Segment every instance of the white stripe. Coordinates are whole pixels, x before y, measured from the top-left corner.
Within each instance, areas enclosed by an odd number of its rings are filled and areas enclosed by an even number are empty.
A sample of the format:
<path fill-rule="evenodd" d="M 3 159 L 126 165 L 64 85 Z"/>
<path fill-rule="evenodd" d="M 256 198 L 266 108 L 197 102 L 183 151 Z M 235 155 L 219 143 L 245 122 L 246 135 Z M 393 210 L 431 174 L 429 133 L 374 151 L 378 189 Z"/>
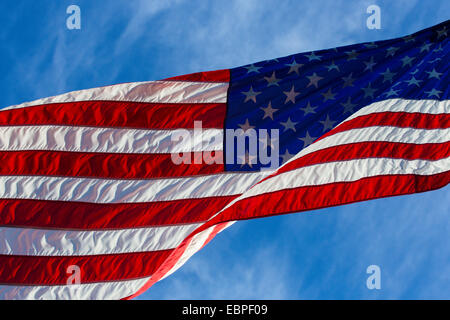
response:
<path fill-rule="evenodd" d="M 179 129 L 171 130 L 152 130 L 82 127 L 60 126 L 43 126 L 0 126 L 0 150 L 5 151 L 36 150 L 115 153 L 174 153 L 196 151 L 223 150 L 223 129 L 204 129 L 200 134 L 194 134 L 194 130 Z"/>
<path fill-rule="evenodd" d="M 450 141 L 450 129 L 427 129 L 405 128 L 385 126 L 374 126 L 372 127 L 358 128 L 340 132 L 333 134 L 315 142 L 304 149 L 289 160 L 291 161 L 300 158 L 306 155 L 326 148 L 353 143 L 364 142 L 382 142 L 405 143 L 423 144 L 430 143 L 444 143 Z"/>
<path fill-rule="evenodd" d="M 60 299 L 120 299 L 131 295 L 135 293 L 147 283 L 151 277 L 146 277 L 140 279 L 99 283 L 72 285 L 68 286 L 64 285 L 46 286 L 26 286 L 0 285 L 0 299 L 47 299 L 51 300 Z M 215 226 L 213 226 L 194 236 L 193 239 L 185 252 L 175 265 L 163 278 L 167 277 L 181 266 L 196 252 L 202 247 Z M 235 221 L 227 222 L 226 228 L 232 225 Z"/>
<path fill-rule="evenodd" d="M 401 112 L 414 113 L 433 114 L 437 114 L 450 113 L 450 100 L 419 100 L 397 99 L 386 99 L 388 100 L 378 101 L 373 103 L 361 109 L 346 119 L 343 123 L 355 118 L 366 115 L 374 113 L 389 112 Z"/>
<path fill-rule="evenodd" d="M 434 161 L 422 160 L 413 160 L 382 158 L 373 158 L 324 163 L 300 168 L 279 174 L 256 185 L 234 201 L 235 202 L 250 197 L 265 193 L 287 189 L 309 186 L 315 186 L 339 182 L 352 182 L 363 178 L 384 175 L 404 175 L 408 174 L 423 175 L 431 175 L 441 173 L 450 170 L 450 157 Z"/>
<path fill-rule="evenodd" d="M 122 180 L 60 177 L 34 176 L 0 176 L 0 198 L 7 199 L 28 199 L 43 200 L 76 201 L 95 203 L 132 203 L 166 201 L 185 199 L 233 195 L 241 194 L 265 176 L 267 172 L 256 172 L 254 173 L 228 173 L 193 177 L 138 180 Z"/>
<path fill-rule="evenodd" d="M 60 95 L 45 98 L 9 107 L 1 110 L 6 110 L 44 104 L 97 100 L 120 101 L 142 102 L 153 103 L 226 103 L 227 97 L 228 82 L 200 82 L 178 81 L 150 81 L 148 82 L 137 82 L 120 84 L 102 87 L 71 92 Z"/>
<path fill-rule="evenodd" d="M 38 299 L 57 300 L 94 299 L 100 300 L 101 299 L 120 299 L 132 295 L 150 279 L 149 276 L 141 279 L 122 281 L 73 285 L 37 286 L 26 286 L 0 285 L 0 299 L 5 300 L 9 300 L 13 299 L 20 300 L 34 300 Z"/>
<path fill-rule="evenodd" d="M 180 225 L 116 230 L 86 231 L 54 230 L 0 227 L 0 255 L 51 256 L 69 256 L 73 255 L 77 256 L 145 252 L 172 249 L 179 245 L 194 229 L 201 225 L 200 223 Z"/>

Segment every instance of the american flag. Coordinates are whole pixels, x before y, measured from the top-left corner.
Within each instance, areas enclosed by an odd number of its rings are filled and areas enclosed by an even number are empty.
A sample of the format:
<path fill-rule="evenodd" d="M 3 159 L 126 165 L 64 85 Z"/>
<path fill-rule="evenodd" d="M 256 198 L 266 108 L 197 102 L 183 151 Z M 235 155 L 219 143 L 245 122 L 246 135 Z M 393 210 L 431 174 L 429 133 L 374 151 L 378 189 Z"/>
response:
<path fill-rule="evenodd" d="M 445 186 L 450 182 L 449 20 L 439 25 L 405 37 L 298 54 L 227 70 L 203 72 L 157 81 L 121 84 L 73 92 L 1 109 L 0 117 L 0 298 L 7 299 L 130 299 L 147 290 L 151 285 L 172 273 L 220 232 L 238 220 L 303 211 L 384 197 L 427 191 Z M 238 137 L 225 134 L 229 130 L 243 134 L 254 130 L 270 155 L 276 155 L 279 167 L 269 167 L 259 153 L 251 152 L 249 142 L 243 155 L 233 144 Z M 262 135 L 263 130 L 279 133 L 274 147 L 270 134 Z M 181 154 L 190 161 L 174 164 L 174 155 Z M 191 141 L 172 139 L 187 133 L 194 137 Z M 202 124 L 202 131 L 196 132 L 195 122 Z"/>

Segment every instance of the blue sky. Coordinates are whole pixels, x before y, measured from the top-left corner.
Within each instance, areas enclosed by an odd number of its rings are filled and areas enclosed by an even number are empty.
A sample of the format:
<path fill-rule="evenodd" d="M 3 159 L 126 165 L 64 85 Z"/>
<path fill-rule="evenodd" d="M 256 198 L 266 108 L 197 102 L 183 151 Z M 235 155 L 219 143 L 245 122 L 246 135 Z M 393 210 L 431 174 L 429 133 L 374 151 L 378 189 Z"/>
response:
<path fill-rule="evenodd" d="M 450 18 L 450 2 L 443 0 L 342 1 L 337 0 L 294 1 L 247 0 L 237 1 L 175 0 L 171 1 L 87 0 L 57 1 L 9 0 L 0 2 L 0 69 L 1 107 L 69 91 L 125 82 L 153 80 L 186 73 L 233 67 L 295 53 L 367 41 L 386 39 L 408 34 L 444 21 Z M 139 298 L 144 299 L 428 299 L 450 299 L 450 186 L 433 192 L 372 201 L 310 212 L 239 222 L 220 234 L 173 275 L 158 283 Z M 366 25 L 366 7 L 375 3 L 381 7 L 381 30 L 367 30 Z M 366 268 L 373 263 L 381 267 L 381 290 L 367 290 L 366 285 Z M 81 30 L 67 30 L 66 25 L 66 9 L 71 3 L 81 7 Z"/>

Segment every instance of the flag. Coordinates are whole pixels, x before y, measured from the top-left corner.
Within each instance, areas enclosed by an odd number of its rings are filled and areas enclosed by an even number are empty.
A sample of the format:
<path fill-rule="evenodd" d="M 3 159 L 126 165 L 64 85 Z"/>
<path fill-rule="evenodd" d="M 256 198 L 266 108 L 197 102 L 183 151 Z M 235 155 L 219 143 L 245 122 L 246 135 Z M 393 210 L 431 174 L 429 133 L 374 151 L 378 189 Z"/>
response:
<path fill-rule="evenodd" d="M 220 232 L 238 220 L 305 211 L 372 199 L 433 190 L 447 185 L 450 181 L 449 22 L 436 26 L 405 37 L 298 54 L 231 69 L 197 73 L 156 81 L 120 84 L 68 93 L 2 109 L 0 113 L 0 286 L 0 297 L 4 299 L 130 299 L 147 290 L 151 285 L 172 273 Z"/>

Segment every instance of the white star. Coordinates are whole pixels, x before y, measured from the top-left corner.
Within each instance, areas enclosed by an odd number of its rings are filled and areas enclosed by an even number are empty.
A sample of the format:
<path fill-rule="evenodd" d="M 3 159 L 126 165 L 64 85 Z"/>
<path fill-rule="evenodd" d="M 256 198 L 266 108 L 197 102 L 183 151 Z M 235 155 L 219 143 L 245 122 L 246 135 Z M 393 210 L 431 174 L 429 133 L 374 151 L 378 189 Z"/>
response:
<path fill-rule="evenodd" d="M 283 163 L 285 163 L 294 156 L 294 154 L 290 154 L 287 148 L 286 151 L 282 156 L 281 154 L 282 162 Z"/>
<path fill-rule="evenodd" d="M 255 127 L 250 125 L 249 122 L 248 118 L 247 118 L 244 124 L 239 124 L 239 125 L 244 132 L 248 131 L 247 130 L 255 128 Z"/>
<path fill-rule="evenodd" d="M 323 127 L 324 127 L 323 131 L 327 131 L 328 129 L 332 129 L 334 127 L 334 123 L 337 121 L 332 121 L 329 117 L 329 115 L 327 115 L 325 120 L 324 121 L 320 121 L 318 122 L 322 123 Z"/>
<path fill-rule="evenodd" d="M 403 65 L 402 66 L 402 67 L 407 66 L 405 65 L 411 66 L 412 62 L 415 58 L 413 57 L 405 56 L 405 57 L 401 59 Z"/>
<path fill-rule="evenodd" d="M 246 92 L 242 92 L 246 97 L 244 101 L 244 103 L 248 101 L 248 100 L 252 100 L 255 104 L 256 102 L 256 96 L 262 93 L 260 92 L 255 92 L 251 86 L 250 90 Z"/>
<path fill-rule="evenodd" d="M 318 81 L 322 80 L 324 78 L 319 76 L 315 73 L 312 74 L 314 75 L 308 76 L 307 77 L 310 81 L 308 85 L 306 86 L 308 87 L 312 85 L 314 85 L 317 89 L 318 87 Z"/>
<path fill-rule="evenodd" d="M 420 52 L 421 54 L 424 50 L 425 51 L 429 52 L 430 51 L 430 47 L 433 45 L 430 43 L 425 43 L 421 46 L 420 50 L 421 48 Z"/>
<path fill-rule="evenodd" d="M 407 36 L 403 37 L 403 39 L 406 43 L 412 41 L 416 40 L 414 39 L 416 38 L 412 35 Z"/>
<path fill-rule="evenodd" d="M 269 87 L 273 85 L 279 86 L 278 82 L 282 80 L 281 79 L 277 79 L 275 73 L 276 72 L 273 72 L 271 77 L 264 77 L 264 78 L 268 83 L 268 87 Z"/>
<path fill-rule="evenodd" d="M 435 97 L 439 98 L 441 93 L 443 92 L 439 90 L 437 90 L 434 88 L 430 91 L 425 91 L 425 93 L 427 93 L 429 97 L 437 96 Z"/>
<path fill-rule="evenodd" d="M 327 66 L 326 66 L 328 70 L 328 72 L 329 72 L 334 69 L 338 71 L 339 73 L 340 71 L 339 67 L 335 64 L 334 59 L 331 64 Z"/>
<path fill-rule="evenodd" d="M 353 113 L 353 110 L 356 105 L 351 102 L 351 97 L 348 97 L 347 101 L 345 103 L 341 103 L 341 104 L 344 108 L 344 113 L 350 112 L 348 113 Z"/>
<path fill-rule="evenodd" d="M 364 70 L 365 71 L 369 70 L 372 71 L 373 71 L 373 67 L 377 64 L 374 62 L 374 58 L 372 55 L 370 61 L 365 61 L 364 63 L 366 66 Z"/>
<path fill-rule="evenodd" d="M 435 68 L 433 68 L 433 70 L 429 72 L 430 71 L 424 71 L 429 74 L 429 78 L 435 78 L 439 80 L 440 80 L 440 76 L 444 73 L 440 73 L 435 70 Z"/>
<path fill-rule="evenodd" d="M 288 74 L 293 73 L 291 72 L 295 72 L 298 76 L 299 74 L 299 68 L 300 68 L 304 65 L 302 64 L 298 64 L 295 60 L 295 58 L 293 62 L 294 63 L 289 64 L 285 64 L 290 67 Z"/>
<path fill-rule="evenodd" d="M 397 47 L 391 47 L 387 49 L 387 52 L 386 57 L 390 56 L 394 56 L 395 55 L 397 50 L 399 50 L 399 48 Z"/>
<path fill-rule="evenodd" d="M 383 75 L 384 79 L 383 78 L 383 83 L 387 81 L 390 81 L 391 84 L 393 81 L 393 77 L 397 74 L 389 71 L 391 70 L 388 67 L 385 72 L 379 74 Z"/>
<path fill-rule="evenodd" d="M 400 90 L 396 90 L 392 88 L 391 87 L 390 91 L 389 91 L 385 93 L 386 97 L 396 96 L 399 94 L 396 92 Z"/>
<path fill-rule="evenodd" d="M 342 79 L 344 82 L 343 88 L 347 87 L 348 86 L 352 86 L 350 87 L 354 86 L 353 83 L 356 79 L 351 77 L 353 73 L 352 73 L 347 77 L 342 77 Z"/>
<path fill-rule="evenodd" d="M 335 99 L 335 97 L 336 93 L 332 93 L 331 88 L 328 88 L 330 89 L 326 92 L 325 93 L 321 93 L 321 94 L 324 98 L 324 102 L 328 101 L 329 100 Z"/>
<path fill-rule="evenodd" d="M 289 116 L 286 122 L 280 122 L 284 127 L 284 131 L 288 131 L 290 129 L 294 131 L 295 133 L 296 131 L 295 125 L 299 122 L 295 122 L 291 121 L 290 117 Z"/>
<path fill-rule="evenodd" d="M 347 59 L 347 61 L 353 60 L 356 60 L 359 54 L 356 50 L 354 50 L 345 52 L 348 56 Z"/>
<path fill-rule="evenodd" d="M 278 109 L 276 109 L 272 108 L 271 102 L 271 100 L 266 108 L 259 108 L 261 109 L 265 112 L 264 113 L 263 119 L 264 119 L 268 117 L 272 119 L 273 121 L 273 116 L 274 112 L 278 111 Z"/>
<path fill-rule="evenodd" d="M 245 155 L 239 156 L 237 157 L 241 159 L 240 164 L 241 162 L 241 168 L 245 166 L 245 165 L 249 165 L 250 169 L 251 168 L 254 166 L 252 165 L 257 163 L 257 156 L 253 155 L 250 155 L 248 151 L 246 151 Z"/>
<path fill-rule="evenodd" d="M 316 107 L 312 107 L 309 101 L 308 102 L 308 103 L 306 107 L 302 108 L 299 108 L 304 111 L 304 115 L 306 115 L 310 113 L 315 113 L 315 111 Z"/>
<path fill-rule="evenodd" d="M 253 64 L 252 65 L 244 67 L 245 68 L 248 70 L 247 73 L 256 72 L 254 73 L 259 73 L 259 69 L 263 68 L 262 67 L 258 67 Z"/>
<path fill-rule="evenodd" d="M 295 92 L 294 86 L 292 86 L 291 91 L 284 91 L 283 93 L 287 96 L 285 102 L 285 104 L 289 102 L 290 101 L 295 104 L 295 98 L 300 94 L 299 92 Z"/>
<path fill-rule="evenodd" d="M 447 36 L 447 29 L 445 25 L 443 28 L 443 29 L 435 31 L 438 33 L 437 39 L 438 37 L 438 39 L 443 36 Z"/>
<path fill-rule="evenodd" d="M 305 56 L 310 60 L 308 61 L 319 60 L 320 62 L 321 58 L 321 57 L 314 54 L 316 53 L 312 52 L 311 53 L 311 54 Z"/>
<path fill-rule="evenodd" d="M 427 63 L 432 64 L 438 61 L 442 60 L 442 58 L 436 58 L 434 59 L 429 61 L 429 62 Z"/>
<path fill-rule="evenodd" d="M 371 87 L 371 83 L 369 83 L 369 84 L 366 88 L 362 88 L 362 89 L 364 92 L 364 98 L 369 97 L 374 98 L 374 94 L 376 90 L 377 89 L 375 89 Z"/>
<path fill-rule="evenodd" d="M 414 76 L 409 80 L 408 80 L 404 82 L 408 83 L 408 86 L 413 85 L 417 85 L 415 86 L 420 87 L 420 84 L 419 83 L 423 81 L 421 80 L 416 79 Z"/>
<path fill-rule="evenodd" d="M 272 149 L 274 149 L 274 147 L 272 139 L 267 135 L 265 138 L 262 137 L 258 139 L 260 142 L 260 148 L 267 149 L 269 146 Z"/>
<path fill-rule="evenodd" d="M 376 48 L 379 46 L 373 42 L 369 43 L 364 44 L 366 48 Z"/>
<path fill-rule="evenodd" d="M 433 52 L 437 52 L 435 53 L 443 51 L 442 44 L 440 44 L 438 48 L 434 49 Z"/>
<path fill-rule="evenodd" d="M 303 141 L 304 144 L 303 147 L 304 148 L 313 143 L 315 139 L 315 137 L 312 137 L 310 136 L 308 131 L 307 130 L 305 137 L 301 138 L 297 138 L 302 141 Z"/>

